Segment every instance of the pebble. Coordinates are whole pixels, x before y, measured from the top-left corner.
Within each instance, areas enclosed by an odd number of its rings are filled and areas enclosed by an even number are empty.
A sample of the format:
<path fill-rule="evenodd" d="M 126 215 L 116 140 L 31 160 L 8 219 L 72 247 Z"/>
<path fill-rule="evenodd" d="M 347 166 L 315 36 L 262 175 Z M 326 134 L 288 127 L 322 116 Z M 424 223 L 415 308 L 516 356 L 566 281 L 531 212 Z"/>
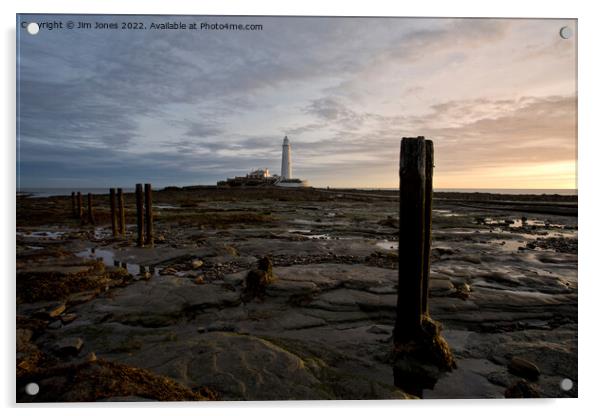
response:
<path fill-rule="evenodd" d="M 70 355 L 74 356 L 77 355 L 83 346 L 84 341 L 80 338 L 66 338 L 57 342 L 55 348 L 59 354 L 64 355 Z"/>
<path fill-rule="evenodd" d="M 505 390 L 505 398 L 537 398 L 541 397 L 540 393 L 535 387 L 528 383 L 524 380 L 519 380 Z"/>
<path fill-rule="evenodd" d="M 93 291 L 89 291 L 77 293 L 75 294 L 70 296 L 68 301 L 70 305 L 70 306 L 87 302 L 97 297 L 98 293 L 99 292 L 95 290 Z"/>
<path fill-rule="evenodd" d="M 58 316 L 65 311 L 67 305 L 63 302 L 50 302 L 43 307 L 43 308 L 36 312 L 36 316 L 42 319 L 54 318 Z"/>
<path fill-rule="evenodd" d="M 52 321 L 48 326 L 48 328 L 53 329 L 60 329 L 63 325 L 61 320 L 59 318 L 58 320 Z"/>
<path fill-rule="evenodd" d="M 77 314 L 73 313 L 68 313 L 61 316 L 61 320 L 63 324 L 67 324 L 72 322 L 77 318 Z"/>
<path fill-rule="evenodd" d="M 526 378 L 533 381 L 538 379 L 540 372 L 539 368 L 533 363 L 527 360 L 517 357 L 513 357 L 508 365 L 508 370 L 512 373 L 518 376 Z"/>

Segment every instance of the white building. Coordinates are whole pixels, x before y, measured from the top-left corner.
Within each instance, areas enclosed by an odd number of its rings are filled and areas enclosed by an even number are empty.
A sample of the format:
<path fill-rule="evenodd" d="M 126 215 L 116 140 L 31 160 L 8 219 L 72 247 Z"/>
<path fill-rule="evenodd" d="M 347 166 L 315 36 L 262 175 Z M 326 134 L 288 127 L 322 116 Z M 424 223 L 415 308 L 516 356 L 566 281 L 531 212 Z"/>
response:
<path fill-rule="evenodd" d="M 281 173 L 281 177 L 286 180 L 292 178 L 292 174 L 291 151 L 291 146 L 289 140 L 287 136 L 284 137 L 282 148 L 282 156 Z"/>
<path fill-rule="evenodd" d="M 287 136 L 284 137 L 283 143 L 281 171 L 281 175 L 278 179 L 275 184 L 276 186 L 285 187 L 304 187 L 308 186 L 308 182 L 304 180 L 292 177 L 292 166 L 291 145 L 289 140 Z"/>

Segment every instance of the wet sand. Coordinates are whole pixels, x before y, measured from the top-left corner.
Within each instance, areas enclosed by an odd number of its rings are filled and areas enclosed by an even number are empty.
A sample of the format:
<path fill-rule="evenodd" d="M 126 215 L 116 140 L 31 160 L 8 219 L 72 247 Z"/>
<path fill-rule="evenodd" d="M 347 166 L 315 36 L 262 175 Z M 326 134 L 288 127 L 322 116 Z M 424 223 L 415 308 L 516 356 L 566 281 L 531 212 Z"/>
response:
<path fill-rule="evenodd" d="M 18 389 L 33 380 L 41 386 L 41 395 L 33 397 L 18 392 L 18 401 L 54 400 L 195 400 L 382 399 L 411 397 L 395 385 L 390 360 L 397 288 L 398 199 L 394 191 L 245 189 L 233 190 L 198 188 L 154 192 L 155 247 L 135 248 L 135 207 L 133 195 L 126 194 L 127 238 L 111 237 L 108 196 L 96 196 L 96 226 L 82 225 L 71 217 L 70 197 L 17 198 L 17 361 Z M 444 325 L 443 333 L 455 356 L 459 368 L 441 377 L 432 390 L 423 390 L 423 398 L 501 398 L 516 381 L 523 379 L 542 397 L 577 397 L 577 204 L 576 197 L 441 193 L 434 197 L 430 300 L 431 316 Z M 250 300 L 242 298 L 245 276 L 267 254 L 272 258 L 276 281 L 269 285 L 264 296 Z M 123 389 L 95 388 L 81 380 L 114 378 L 117 365 L 128 381 Z M 538 368 L 538 378 L 515 365 L 517 357 Z M 560 382 L 567 377 L 575 383 L 570 391 L 561 390 Z M 148 385 L 165 385 L 162 395 Z"/>

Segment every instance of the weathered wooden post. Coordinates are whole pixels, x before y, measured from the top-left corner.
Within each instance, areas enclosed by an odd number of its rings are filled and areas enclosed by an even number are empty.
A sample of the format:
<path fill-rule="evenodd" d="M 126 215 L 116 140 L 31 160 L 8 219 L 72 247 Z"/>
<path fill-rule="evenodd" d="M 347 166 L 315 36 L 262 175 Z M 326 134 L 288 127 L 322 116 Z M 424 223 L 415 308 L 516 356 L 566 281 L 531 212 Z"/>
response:
<path fill-rule="evenodd" d="M 153 247 L 154 242 L 153 231 L 153 222 L 152 199 L 152 188 L 150 183 L 144 184 L 145 196 L 145 206 L 146 210 L 145 215 L 146 241 L 146 245 Z"/>
<path fill-rule="evenodd" d="M 84 218 L 83 217 L 83 205 L 82 196 L 81 192 L 77 192 L 77 217 L 80 219 Z"/>
<path fill-rule="evenodd" d="M 441 334 L 442 326 L 429 316 L 428 305 L 429 272 L 430 262 L 432 210 L 432 189 L 434 149 L 433 142 L 420 136 L 415 138 L 403 138 L 401 142 L 400 165 L 400 202 L 398 294 L 397 313 L 394 331 L 394 362 L 393 366 L 394 384 L 405 391 L 421 397 L 424 388 L 432 389 L 441 373 L 456 368 L 455 360 L 447 342 Z M 438 371 L 432 371 L 434 365 Z"/>
<path fill-rule="evenodd" d="M 397 314 L 394 332 L 394 343 L 404 343 L 412 339 L 420 333 L 422 316 L 422 294 L 424 258 L 425 184 L 426 149 L 425 142 L 423 137 L 403 138 L 401 142 L 400 163 L 400 200 L 398 274 L 398 291 Z"/>
<path fill-rule="evenodd" d="M 119 234 L 123 236 L 125 236 L 125 219 L 124 198 L 122 188 L 117 188 L 118 209 L 119 215 Z"/>
<path fill-rule="evenodd" d="M 434 157 L 434 149 L 432 140 L 425 140 L 425 200 L 424 231 L 423 270 L 422 283 L 422 314 L 428 316 L 429 314 L 429 306 L 428 301 L 429 295 L 430 273 L 430 262 L 431 244 L 432 240 L 431 236 L 432 222 L 433 179 Z"/>
<path fill-rule="evenodd" d="M 90 193 L 89 192 L 87 197 L 88 205 L 88 221 L 90 224 L 94 224 L 94 220 L 92 200 L 92 194 Z"/>
<path fill-rule="evenodd" d="M 137 221 L 137 245 L 142 248 L 144 245 L 144 200 L 142 184 L 136 184 L 136 199 Z"/>
<path fill-rule="evenodd" d="M 76 194 L 77 193 L 73 192 L 71 194 L 72 216 L 73 218 L 77 218 L 76 203 Z"/>
<path fill-rule="evenodd" d="M 118 233 L 117 226 L 116 200 L 116 195 L 115 188 L 110 188 L 110 209 L 111 221 L 112 233 L 113 237 L 116 237 Z"/>

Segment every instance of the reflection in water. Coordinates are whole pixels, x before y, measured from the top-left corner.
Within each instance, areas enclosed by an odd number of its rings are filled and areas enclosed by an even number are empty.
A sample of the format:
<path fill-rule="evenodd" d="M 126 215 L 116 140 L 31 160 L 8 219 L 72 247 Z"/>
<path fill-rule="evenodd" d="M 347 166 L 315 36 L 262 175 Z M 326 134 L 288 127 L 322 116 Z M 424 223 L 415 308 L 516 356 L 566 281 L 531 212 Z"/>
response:
<path fill-rule="evenodd" d="M 120 267 L 126 270 L 134 276 L 140 275 L 144 275 L 148 272 L 152 276 L 157 276 L 159 270 L 152 266 L 145 266 L 137 264 L 123 262 L 116 259 L 114 254 L 112 251 L 104 249 L 99 249 L 92 247 L 75 254 L 79 257 L 94 259 L 102 261 L 105 266 L 109 266 Z"/>

